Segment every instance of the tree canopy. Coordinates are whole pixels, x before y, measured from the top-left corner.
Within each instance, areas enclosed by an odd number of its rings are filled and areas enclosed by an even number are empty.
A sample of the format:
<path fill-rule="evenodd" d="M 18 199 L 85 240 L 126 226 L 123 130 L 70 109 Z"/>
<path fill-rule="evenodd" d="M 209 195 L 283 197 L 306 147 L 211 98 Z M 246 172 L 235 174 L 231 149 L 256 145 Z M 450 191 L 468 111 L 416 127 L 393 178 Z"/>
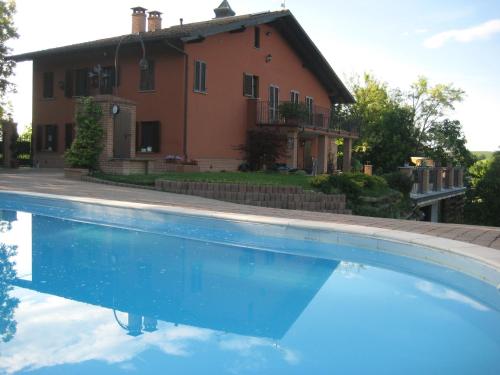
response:
<path fill-rule="evenodd" d="M 15 1 L 11 0 L 0 0 L 0 81 L 0 119 L 3 119 L 9 115 L 5 109 L 6 105 L 5 98 L 6 93 L 13 91 L 14 87 L 10 80 L 16 63 L 8 59 L 7 58 L 11 50 L 7 45 L 8 41 L 18 37 L 16 29 L 14 25 L 13 19 L 16 9 Z"/>
<path fill-rule="evenodd" d="M 362 128 L 361 137 L 354 146 L 355 156 L 365 163 L 372 163 L 377 173 L 383 173 L 392 172 L 409 160 L 411 156 L 426 156 L 445 164 L 449 163 L 469 166 L 475 161 L 474 156 L 466 149 L 466 141 L 460 122 L 446 117 L 464 97 L 464 92 L 450 84 L 438 84 L 431 86 L 425 77 L 419 77 L 415 83 L 406 92 L 399 89 L 392 89 L 385 83 L 378 80 L 369 74 L 365 74 L 363 81 L 354 85 L 353 90 L 356 102 L 350 110 L 353 116 L 360 116 L 362 120 Z"/>

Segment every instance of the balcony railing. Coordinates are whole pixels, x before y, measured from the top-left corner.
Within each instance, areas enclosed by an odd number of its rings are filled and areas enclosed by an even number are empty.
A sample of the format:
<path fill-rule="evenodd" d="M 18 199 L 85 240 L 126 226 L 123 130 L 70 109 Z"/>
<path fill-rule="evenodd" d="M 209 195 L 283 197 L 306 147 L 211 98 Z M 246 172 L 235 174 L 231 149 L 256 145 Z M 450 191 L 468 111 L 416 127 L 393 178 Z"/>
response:
<path fill-rule="evenodd" d="M 314 105 L 311 110 L 305 109 L 306 113 L 301 113 L 296 116 L 286 115 L 280 111 L 280 107 L 284 104 L 293 106 L 292 102 L 280 102 L 280 106 L 276 107 L 272 106 L 266 101 L 259 101 L 257 104 L 257 125 L 276 125 L 281 126 L 296 127 L 313 130 L 319 130 L 350 135 L 355 136 L 359 136 L 360 123 L 351 119 L 347 119 L 337 115 L 329 108 Z M 303 104 L 296 106 L 304 109 Z"/>
<path fill-rule="evenodd" d="M 445 190 L 462 189 L 464 186 L 464 169 L 461 167 L 400 167 L 401 172 L 406 174 L 412 178 L 414 183 L 411 194 L 426 194 L 444 191 Z"/>

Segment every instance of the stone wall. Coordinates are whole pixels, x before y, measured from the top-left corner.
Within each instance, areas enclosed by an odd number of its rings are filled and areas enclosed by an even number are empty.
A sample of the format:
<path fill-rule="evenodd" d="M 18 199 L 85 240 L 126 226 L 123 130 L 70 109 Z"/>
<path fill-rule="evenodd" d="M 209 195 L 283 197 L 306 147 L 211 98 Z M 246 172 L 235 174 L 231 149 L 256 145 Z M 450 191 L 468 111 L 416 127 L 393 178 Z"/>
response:
<path fill-rule="evenodd" d="M 160 179 L 156 181 L 156 189 L 166 192 L 197 196 L 225 201 L 235 203 L 266 207 L 335 213 L 342 214 L 351 214 L 351 211 L 346 209 L 346 200 L 345 195 L 328 195 L 318 192 L 306 191 L 299 187 L 267 186 L 241 184 L 221 183 L 193 182 L 162 180 Z"/>

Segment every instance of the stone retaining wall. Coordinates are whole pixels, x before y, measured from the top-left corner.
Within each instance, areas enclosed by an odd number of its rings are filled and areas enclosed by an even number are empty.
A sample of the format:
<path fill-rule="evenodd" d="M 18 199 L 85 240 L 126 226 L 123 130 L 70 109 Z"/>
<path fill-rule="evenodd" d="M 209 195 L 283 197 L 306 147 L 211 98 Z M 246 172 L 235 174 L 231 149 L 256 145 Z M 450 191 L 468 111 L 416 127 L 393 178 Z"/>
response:
<path fill-rule="evenodd" d="M 266 207 L 312 211 L 345 214 L 351 214 L 351 211 L 346 209 L 346 200 L 345 195 L 328 195 L 318 192 L 306 191 L 299 187 L 270 186 L 226 183 L 192 182 L 163 180 L 160 179 L 156 181 L 156 189 L 166 192 L 197 196 L 225 201 L 235 203 Z"/>

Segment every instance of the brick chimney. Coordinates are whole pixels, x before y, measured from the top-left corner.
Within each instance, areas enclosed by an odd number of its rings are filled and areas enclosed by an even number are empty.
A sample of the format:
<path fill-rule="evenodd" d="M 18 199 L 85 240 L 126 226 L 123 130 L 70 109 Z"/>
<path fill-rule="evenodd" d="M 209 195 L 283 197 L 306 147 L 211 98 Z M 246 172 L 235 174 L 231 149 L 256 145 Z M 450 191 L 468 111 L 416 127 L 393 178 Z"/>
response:
<path fill-rule="evenodd" d="M 146 11 L 147 9 L 140 7 L 139 7 L 130 8 L 133 10 L 132 19 L 132 33 L 135 34 L 146 31 Z"/>
<path fill-rule="evenodd" d="M 147 13 L 149 14 L 148 18 L 148 31 L 151 32 L 161 30 L 162 26 L 162 20 L 161 15 L 162 13 L 158 11 L 151 11 Z"/>

